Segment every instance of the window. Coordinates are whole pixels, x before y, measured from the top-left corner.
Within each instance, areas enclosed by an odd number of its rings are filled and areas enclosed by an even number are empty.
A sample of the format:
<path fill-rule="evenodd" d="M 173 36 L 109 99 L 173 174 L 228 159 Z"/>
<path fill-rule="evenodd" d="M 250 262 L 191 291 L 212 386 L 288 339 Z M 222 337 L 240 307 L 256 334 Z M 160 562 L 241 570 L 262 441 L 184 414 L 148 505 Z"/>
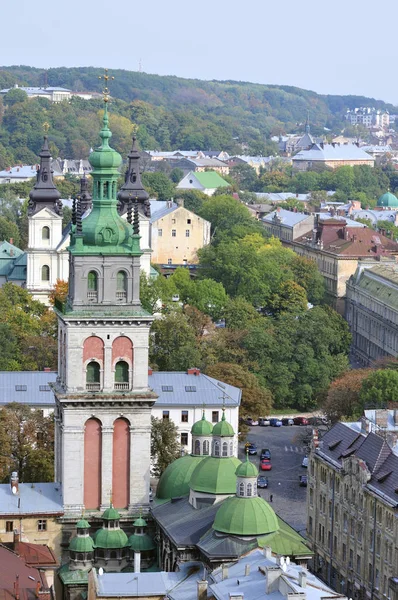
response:
<path fill-rule="evenodd" d="M 357 555 L 356 559 L 356 571 L 359 575 L 361 571 L 361 556 L 359 555 Z"/>
<path fill-rule="evenodd" d="M 244 484 L 242 481 L 239 485 L 239 494 L 240 496 L 244 496 Z"/>
<path fill-rule="evenodd" d="M 219 411 L 212 411 L 212 423 L 217 423 L 219 420 Z"/>
<path fill-rule="evenodd" d="M 220 456 L 220 446 L 218 441 L 215 441 L 214 444 L 214 456 Z"/>
<path fill-rule="evenodd" d="M 162 385 L 162 391 L 165 392 L 173 392 L 173 386 L 170 386 Z"/>
<path fill-rule="evenodd" d="M 6 532 L 8 533 L 13 532 L 14 527 L 13 526 L 13 521 L 6 521 Z"/>
<path fill-rule="evenodd" d="M 353 568 L 353 551 L 354 550 L 350 549 L 349 556 L 349 567 L 352 568 Z"/>
<path fill-rule="evenodd" d="M 169 411 L 165 410 L 164 410 L 162 414 L 163 420 L 168 420 L 169 418 Z"/>
<path fill-rule="evenodd" d="M 51 390 L 50 386 L 46 385 L 40 385 L 39 387 L 39 391 L 46 392 L 52 391 Z"/>
<path fill-rule="evenodd" d="M 127 276 L 125 272 L 120 270 L 117 274 L 117 291 L 120 292 L 126 292 L 127 290 Z"/>
<path fill-rule="evenodd" d="M 195 441 L 194 450 L 194 454 L 196 455 L 200 455 L 200 441 L 198 440 Z"/>
<path fill-rule="evenodd" d="M 162 237 L 162 233 L 163 233 L 162 229 L 158 229 L 158 237 Z"/>
<path fill-rule="evenodd" d="M 190 230 L 186 230 L 185 235 L 186 237 L 190 237 Z"/>
<path fill-rule="evenodd" d="M 343 561 L 346 561 L 346 546 L 347 545 L 343 544 L 342 549 L 342 557 Z"/>
<path fill-rule="evenodd" d="M 41 277 L 42 281 L 49 281 L 50 279 L 50 269 L 48 265 L 43 265 L 41 271 Z"/>
<path fill-rule="evenodd" d="M 313 521 L 312 517 L 310 515 L 308 523 L 308 531 L 309 535 L 312 535 Z"/>
<path fill-rule="evenodd" d="M 203 455 L 209 455 L 209 441 L 207 440 L 206 439 L 203 443 Z"/>
<path fill-rule="evenodd" d="M 172 259 L 170 258 L 168 258 L 168 265 L 172 265 Z"/>
<path fill-rule="evenodd" d="M 181 421 L 185 423 L 188 423 L 188 411 L 186 410 L 182 410 L 181 413 Z"/>
<path fill-rule="evenodd" d="M 174 229 L 172 229 L 172 237 L 176 237 L 176 230 Z"/>
<path fill-rule="evenodd" d="M 127 389 L 129 382 L 129 364 L 125 361 L 118 361 L 115 366 L 115 389 L 118 389 L 118 384 L 124 384 L 120 389 Z"/>
<path fill-rule="evenodd" d="M 37 523 L 37 530 L 40 531 L 47 531 L 47 520 L 38 520 Z"/>
<path fill-rule="evenodd" d="M 247 485 L 247 496 L 252 496 L 252 485 L 253 484 L 249 483 Z"/>
<path fill-rule="evenodd" d="M 182 446 L 184 446 L 188 445 L 188 433 L 181 433 L 181 437 L 180 442 Z"/>
<path fill-rule="evenodd" d="M 98 287 L 98 280 L 97 273 L 93 271 L 92 271 L 88 273 L 88 274 L 87 282 L 88 290 L 87 296 L 89 300 L 93 300 L 96 301 L 97 299 Z"/>
<path fill-rule="evenodd" d="M 222 447 L 222 455 L 223 457 L 227 457 L 228 455 L 228 446 L 227 442 L 223 442 Z"/>
<path fill-rule="evenodd" d="M 191 224 L 191 219 L 187 219 L 187 224 Z"/>
<path fill-rule="evenodd" d="M 86 383 L 89 390 L 91 386 L 94 389 L 99 389 L 100 379 L 100 365 L 95 360 L 87 364 L 86 375 Z"/>
<path fill-rule="evenodd" d="M 176 223 L 176 219 L 174 217 L 172 220 L 172 224 L 175 224 Z"/>
<path fill-rule="evenodd" d="M 21 392 L 23 391 L 27 391 L 27 385 L 15 385 L 15 391 Z"/>
<path fill-rule="evenodd" d="M 44 240 L 46 241 L 50 239 L 50 230 L 48 226 L 44 226 L 42 229 L 42 240 Z"/>
<path fill-rule="evenodd" d="M 188 392 L 196 392 L 196 386 L 185 386 L 185 391 Z"/>

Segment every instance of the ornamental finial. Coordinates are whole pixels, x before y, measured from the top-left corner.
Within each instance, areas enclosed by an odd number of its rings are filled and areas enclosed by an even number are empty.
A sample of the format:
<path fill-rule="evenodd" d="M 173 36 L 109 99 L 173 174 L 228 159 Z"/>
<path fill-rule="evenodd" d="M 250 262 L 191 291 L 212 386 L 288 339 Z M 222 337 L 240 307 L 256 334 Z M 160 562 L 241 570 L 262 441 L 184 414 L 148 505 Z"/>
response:
<path fill-rule="evenodd" d="M 103 75 L 98 77 L 98 79 L 102 80 L 103 78 L 105 85 L 105 86 L 102 92 L 103 96 L 103 101 L 108 104 L 109 98 L 109 94 L 108 81 L 110 80 L 114 80 L 114 77 L 108 75 L 108 69 L 104 69 L 104 73 Z"/>
<path fill-rule="evenodd" d="M 43 123 L 43 127 L 45 134 L 46 136 L 50 127 L 49 123 L 47 121 Z"/>

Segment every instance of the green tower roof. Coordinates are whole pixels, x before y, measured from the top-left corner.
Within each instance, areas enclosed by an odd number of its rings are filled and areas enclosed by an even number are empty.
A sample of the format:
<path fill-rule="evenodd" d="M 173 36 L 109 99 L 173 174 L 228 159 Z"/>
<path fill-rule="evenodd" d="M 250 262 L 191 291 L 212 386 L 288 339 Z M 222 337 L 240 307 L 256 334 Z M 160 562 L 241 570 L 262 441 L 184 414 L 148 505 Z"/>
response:
<path fill-rule="evenodd" d="M 88 552 L 92 552 L 95 546 L 93 539 L 89 536 L 76 536 L 71 539 L 69 546 L 70 551 L 86 553 Z"/>
<path fill-rule="evenodd" d="M 133 523 L 133 526 L 138 527 L 143 527 L 147 526 L 147 522 L 140 516 L 140 517 L 136 519 Z"/>
<path fill-rule="evenodd" d="M 397 208 L 398 206 L 398 198 L 393 194 L 389 191 L 378 198 L 377 205 L 379 207 L 386 207 Z"/>
<path fill-rule="evenodd" d="M 198 421 L 194 423 L 191 430 L 191 434 L 197 436 L 207 436 L 211 435 L 213 430 L 213 426 L 210 422 L 205 419 L 205 413 L 203 410 L 202 418 Z"/>
<path fill-rule="evenodd" d="M 140 535 L 133 534 L 129 537 L 128 541 L 128 545 L 136 552 L 140 552 L 152 550 L 156 547 L 154 542 L 152 538 L 148 534 Z"/>
<path fill-rule="evenodd" d="M 111 505 L 111 506 L 105 510 L 101 518 L 104 520 L 118 520 L 120 519 L 120 515 L 118 511 Z"/>
<path fill-rule="evenodd" d="M 233 437 L 234 435 L 234 431 L 231 425 L 226 421 L 225 415 L 225 411 L 223 408 L 223 413 L 221 421 L 214 425 L 212 433 L 213 433 L 213 436 L 228 437 Z"/>
<path fill-rule="evenodd" d="M 95 546 L 98 548 L 111 548 L 113 549 L 118 548 L 122 548 L 128 545 L 128 539 L 126 534 L 123 530 L 119 529 L 111 529 L 103 528 L 98 530 L 95 537 Z"/>
<path fill-rule="evenodd" d="M 258 470 L 256 466 L 249 460 L 248 454 L 246 454 L 246 460 L 239 465 L 235 473 L 237 477 L 247 477 L 251 478 L 259 476 L 258 475 Z"/>
<path fill-rule="evenodd" d="M 89 156 L 89 161 L 93 169 L 118 169 L 122 163 L 122 159 L 121 155 L 109 146 L 109 140 L 112 136 L 112 133 L 109 128 L 109 119 L 107 107 L 107 103 L 105 103 L 103 122 L 103 126 L 99 134 L 102 141 L 101 146 L 95 149 Z"/>
<path fill-rule="evenodd" d="M 235 535 L 249 536 L 262 535 L 277 531 L 279 527 L 278 519 L 274 511 L 266 501 L 259 497 L 253 497 L 245 498 L 233 497 L 225 500 L 217 511 L 213 525 L 213 529 L 220 532 Z"/>
<path fill-rule="evenodd" d="M 195 469 L 190 480 L 190 488 L 195 491 L 200 492 L 216 494 L 234 494 L 236 491 L 236 477 L 235 473 L 237 468 L 241 463 L 239 459 L 232 457 L 209 457 L 203 459 Z"/>
<path fill-rule="evenodd" d="M 177 459 L 167 467 L 160 477 L 156 492 L 157 499 L 169 499 L 173 497 L 189 496 L 190 486 L 190 482 L 191 476 L 196 467 L 204 460 L 203 456 L 186 455 Z"/>
<path fill-rule="evenodd" d="M 88 521 L 83 518 L 82 519 L 78 521 L 76 525 L 76 529 L 89 529 L 90 527 L 90 523 L 89 525 Z"/>

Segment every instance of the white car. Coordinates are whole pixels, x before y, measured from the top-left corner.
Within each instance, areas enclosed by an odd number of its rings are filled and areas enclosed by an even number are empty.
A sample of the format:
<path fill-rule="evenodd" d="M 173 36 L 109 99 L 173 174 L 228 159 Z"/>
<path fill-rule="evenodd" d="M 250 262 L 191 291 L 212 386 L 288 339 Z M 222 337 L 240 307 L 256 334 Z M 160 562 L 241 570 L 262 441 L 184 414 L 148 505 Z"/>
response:
<path fill-rule="evenodd" d="M 302 463 L 302 467 L 307 468 L 308 468 L 308 458 L 306 455 L 303 459 Z"/>

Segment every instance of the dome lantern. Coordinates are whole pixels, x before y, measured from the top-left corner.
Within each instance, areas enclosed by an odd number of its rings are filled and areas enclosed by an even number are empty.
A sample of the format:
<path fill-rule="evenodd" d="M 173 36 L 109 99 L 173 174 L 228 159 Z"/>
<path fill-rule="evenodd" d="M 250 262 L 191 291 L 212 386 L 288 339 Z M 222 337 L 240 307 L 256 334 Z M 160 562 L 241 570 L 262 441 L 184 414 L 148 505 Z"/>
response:
<path fill-rule="evenodd" d="M 211 423 L 205 419 L 205 410 L 203 410 L 202 418 L 198 421 L 194 423 L 191 430 L 192 440 L 192 455 L 197 456 L 208 456 L 210 452 L 211 443 L 212 439 L 212 435 L 213 427 Z"/>

